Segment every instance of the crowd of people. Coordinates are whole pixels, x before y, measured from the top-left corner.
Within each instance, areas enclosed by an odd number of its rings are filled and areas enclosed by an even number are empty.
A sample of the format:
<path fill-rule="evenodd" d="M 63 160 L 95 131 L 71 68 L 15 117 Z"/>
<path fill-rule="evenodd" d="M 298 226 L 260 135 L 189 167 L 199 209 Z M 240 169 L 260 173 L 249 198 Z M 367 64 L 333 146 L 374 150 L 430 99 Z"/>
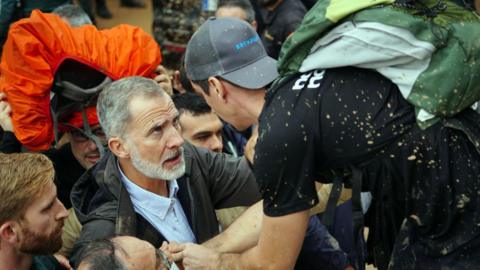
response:
<path fill-rule="evenodd" d="M 0 208 L 0 269 L 301 269 L 361 270 L 371 265 L 377 269 L 476 269 L 480 267 L 480 139 L 480 115 L 477 106 L 480 96 L 476 81 L 480 73 L 480 47 L 471 29 L 480 29 L 480 1 L 452 0 L 373 1 L 227 0 L 153 0 L 152 36 L 136 26 L 122 25 L 102 30 L 95 27 L 95 17 L 112 18 L 106 0 L 72 2 L 68 1 L 1 1 L 0 126 L 0 196 L 4 198 Z M 146 4 L 139 0 L 121 0 L 124 7 L 144 8 Z"/>

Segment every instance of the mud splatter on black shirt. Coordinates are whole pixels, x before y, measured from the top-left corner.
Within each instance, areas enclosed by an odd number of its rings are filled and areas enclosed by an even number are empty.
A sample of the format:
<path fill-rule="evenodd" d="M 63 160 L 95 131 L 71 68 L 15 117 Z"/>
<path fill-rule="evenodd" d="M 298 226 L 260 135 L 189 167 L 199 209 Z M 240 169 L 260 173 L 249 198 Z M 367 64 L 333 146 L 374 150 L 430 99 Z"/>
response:
<path fill-rule="evenodd" d="M 371 230 L 369 239 L 370 251 L 376 259 L 379 269 L 387 269 L 389 256 L 396 246 L 391 269 L 438 269 L 445 266 L 443 259 L 448 255 L 462 258 L 461 267 L 470 269 L 480 258 L 480 246 L 473 245 L 480 237 L 480 156 L 468 139 L 461 131 L 444 127 L 441 122 L 426 130 L 419 129 L 415 122 L 415 113 L 413 108 L 401 95 L 395 85 L 375 72 L 353 68 L 341 68 L 324 71 L 316 71 L 292 77 L 278 88 L 270 90 L 267 94 L 265 107 L 260 117 L 254 169 L 264 200 L 264 213 L 270 216 L 280 216 L 312 208 L 318 201 L 314 183 L 332 181 L 326 175 L 332 171 L 340 171 L 352 164 L 361 169 L 364 189 L 372 192 L 373 203 L 365 221 Z M 405 217 L 416 222 L 413 230 L 402 231 L 402 239 L 397 239 Z M 474 123 L 480 124 L 480 119 L 476 116 Z M 470 245 L 468 252 L 461 248 Z M 472 110 L 463 114 L 472 114 Z"/>

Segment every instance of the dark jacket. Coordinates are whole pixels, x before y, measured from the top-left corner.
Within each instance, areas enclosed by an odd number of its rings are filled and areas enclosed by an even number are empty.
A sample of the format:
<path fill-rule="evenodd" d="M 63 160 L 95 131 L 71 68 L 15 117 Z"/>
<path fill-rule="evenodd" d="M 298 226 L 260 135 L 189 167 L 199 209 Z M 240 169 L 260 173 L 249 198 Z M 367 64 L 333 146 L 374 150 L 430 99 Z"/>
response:
<path fill-rule="evenodd" d="M 15 0 L 4 0 L 0 2 L 0 52 L 2 51 L 2 47 L 7 37 L 8 31 L 10 24 L 22 18 L 29 17 L 31 12 L 35 9 L 39 9 L 43 12 L 50 12 L 57 7 L 72 2 L 67 0 L 59 0 L 39 1 L 25 0 L 21 1 Z"/>
<path fill-rule="evenodd" d="M 270 11 L 265 8 L 262 9 L 262 16 L 264 24 L 264 29 L 261 33 L 262 41 L 269 56 L 273 58 L 278 59 L 281 48 L 283 43 L 287 38 L 290 35 L 296 30 L 302 21 L 307 11 L 305 7 L 300 0 L 283 0 L 275 9 Z"/>
<path fill-rule="evenodd" d="M 219 227 L 215 213 L 216 209 L 250 205 L 258 201 L 260 197 L 255 179 L 245 159 L 232 157 L 224 154 L 219 154 L 185 143 L 184 148 L 186 171 L 183 177 L 177 180 L 179 187 L 177 195 L 193 232 L 199 244 L 219 234 Z M 135 212 L 129 195 L 120 178 L 117 163 L 117 159 L 113 154 L 109 154 L 92 168 L 85 173 L 74 186 L 71 195 L 72 204 L 79 220 L 83 226 L 82 233 L 73 250 L 71 259 L 76 265 L 80 249 L 87 241 L 117 235 L 127 235 L 134 236 L 147 241 L 156 247 L 160 246 L 165 239 L 159 232 L 140 215 Z"/>
<path fill-rule="evenodd" d="M 33 257 L 32 266 L 31 264 L 30 270 L 59 270 L 66 269 L 62 266 L 61 266 L 54 256 L 50 255 L 37 255 Z"/>

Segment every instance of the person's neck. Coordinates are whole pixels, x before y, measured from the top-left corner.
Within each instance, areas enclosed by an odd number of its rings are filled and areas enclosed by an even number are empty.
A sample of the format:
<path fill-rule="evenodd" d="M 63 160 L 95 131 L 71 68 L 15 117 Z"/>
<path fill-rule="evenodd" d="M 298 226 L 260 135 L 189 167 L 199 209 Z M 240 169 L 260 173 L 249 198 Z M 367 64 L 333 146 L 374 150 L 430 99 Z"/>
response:
<path fill-rule="evenodd" d="M 133 166 L 130 161 L 126 160 L 119 159 L 120 168 L 126 177 L 131 181 L 140 187 L 146 190 L 161 196 L 168 197 L 169 195 L 168 181 L 160 179 L 154 179 L 147 176 L 140 172 L 135 168 Z"/>
<path fill-rule="evenodd" d="M 258 124 L 258 120 L 261 113 L 263 109 L 263 107 L 265 103 L 265 91 L 263 90 L 254 90 L 256 91 L 249 90 L 245 91 L 247 92 L 243 92 L 246 94 L 242 99 L 247 102 L 243 102 L 244 110 L 245 108 L 246 113 L 245 117 L 249 120 L 250 124 L 250 125 L 257 124 Z"/>
<path fill-rule="evenodd" d="M 28 270 L 32 267 L 33 256 L 31 255 L 19 252 L 15 249 L 10 246 L 1 245 L 0 254 L 0 269 L 11 269 L 24 270 Z"/>

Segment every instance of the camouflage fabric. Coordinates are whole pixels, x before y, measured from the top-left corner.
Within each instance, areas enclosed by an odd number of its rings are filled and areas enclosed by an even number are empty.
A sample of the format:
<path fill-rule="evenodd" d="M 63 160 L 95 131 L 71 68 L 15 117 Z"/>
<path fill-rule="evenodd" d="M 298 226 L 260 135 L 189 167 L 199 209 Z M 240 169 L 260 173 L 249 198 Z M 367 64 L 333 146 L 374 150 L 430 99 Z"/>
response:
<path fill-rule="evenodd" d="M 202 8 L 202 5 L 205 0 L 153 0 L 154 17 L 153 26 L 153 35 L 160 46 L 162 51 L 163 61 L 163 65 L 170 69 L 179 69 L 180 59 L 184 52 L 187 44 L 190 38 L 199 26 L 209 17 L 213 15 L 213 11 L 211 11 L 206 8 Z"/>
<path fill-rule="evenodd" d="M 480 78 L 480 43 L 476 40 L 480 33 L 480 20 L 478 14 L 447 0 L 424 0 L 421 4 L 415 1 L 370 0 L 349 1 L 345 0 L 318 1 L 305 17 L 299 29 L 285 42 L 280 55 L 278 66 L 281 77 L 289 74 L 298 72 L 304 60 L 309 54 L 316 41 L 328 33 L 332 28 L 343 22 L 350 21 L 355 24 L 367 22 L 374 22 L 389 26 L 407 30 L 418 40 L 433 45 L 434 51 L 428 59 L 429 63 L 426 69 L 422 71 L 411 88 L 404 96 L 417 110 L 417 123 L 422 129 L 430 126 L 441 118 L 453 116 L 471 105 L 480 99 L 480 92 L 477 82 Z"/>

